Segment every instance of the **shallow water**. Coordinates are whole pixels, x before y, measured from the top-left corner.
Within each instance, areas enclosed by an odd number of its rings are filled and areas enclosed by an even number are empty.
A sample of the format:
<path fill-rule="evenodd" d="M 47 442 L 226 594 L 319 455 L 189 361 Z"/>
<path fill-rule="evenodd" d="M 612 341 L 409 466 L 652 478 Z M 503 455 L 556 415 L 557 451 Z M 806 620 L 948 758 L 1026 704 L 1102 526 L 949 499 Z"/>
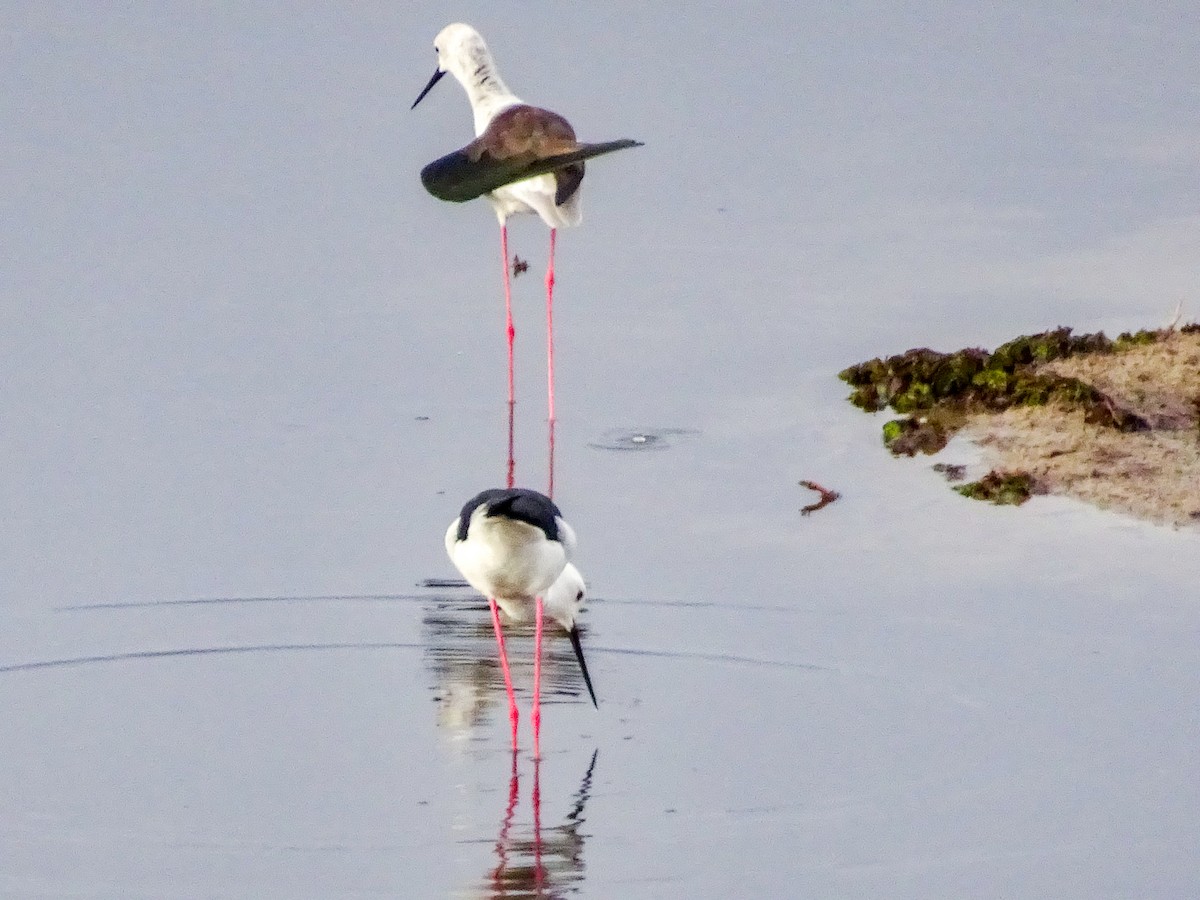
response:
<path fill-rule="evenodd" d="M 1003 510 L 958 498 L 924 460 L 892 460 L 879 445 L 881 421 L 850 408 L 835 372 L 852 361 L 918 344 L 955 348 L 1065 323 L 1089 330 L 1158 325 L 1197 283 L 1200 138 L 1186 123 L 1200 50 L 1180 4 L 1149 14 L 944 4 L 923 11 L 707 10 L 682 19 L 635 4 L 566 12 L 542 3 L 461 13 L 488 37 L 506 80 L 527 99 L 565 112 L 585 138 L 638 137 L 647 145 L 589 165 L 583 225 L 558 240 L 556 497 L 581 538 L 578 562 L 592 590 L 583 639 L 601 708 L 591 708 L 566 641 L 551 639 L 541 764 L 528 758 L 529 634 L 517 627 L 509 647 L 522 708 L 522 751 L 514 761 L 485 604 L 454 584 L 441 536 L 465 499 L 506 477 L 507 419 L 496 227 L 487 208 L 439 204 L 422 192 L 415 172 L 470 136 L 466 99 L 447 82 L 410 113 L 406 108 L 428 77 L 442 8 L 283 12 L 106 14 L 50 5 L 2 14 L 0 64 L 13 88 L 0 106 L 4 417 L 0 497 L 0 708 L 7 712 L 0 791 L 0 893 L 6 897 L 661 896 L 1192 896 L 1200 885 L 1197 533 L 1156 528 L 1051 497 Z M 547 486 L 541 279 L 546 230 L 520 219 L 509 238 L 531 271 L 514 281 L 518 336 L 516 480 Z M 807 518 L 805 478 L 841 491 L 842 499 Z"/>

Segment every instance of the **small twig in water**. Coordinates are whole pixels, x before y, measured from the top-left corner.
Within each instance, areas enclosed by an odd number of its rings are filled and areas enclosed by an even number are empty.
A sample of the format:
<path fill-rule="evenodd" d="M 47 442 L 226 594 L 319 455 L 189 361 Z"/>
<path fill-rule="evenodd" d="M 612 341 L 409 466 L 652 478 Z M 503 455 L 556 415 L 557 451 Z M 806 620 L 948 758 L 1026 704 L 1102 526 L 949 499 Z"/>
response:
<path fill-rule="evenodd" d="M 512 270 L 514 278 L 522 274 L 528 270 L 528 261 L 522 260 L 519 256 L 514 255 L 512 266 Z"/>
<path fill-rule="evenodd" d="M 806 516 L 828 505 L 838 499 L 840 495 L 838 492 L 828 489 L 813 481 L 807 480 L 803 480 L 798 483 L 808 489 L 816 492 L 820 495 L 820 499 L 816 502 L 803 507 L 801 510 L 801 514 Z"/>

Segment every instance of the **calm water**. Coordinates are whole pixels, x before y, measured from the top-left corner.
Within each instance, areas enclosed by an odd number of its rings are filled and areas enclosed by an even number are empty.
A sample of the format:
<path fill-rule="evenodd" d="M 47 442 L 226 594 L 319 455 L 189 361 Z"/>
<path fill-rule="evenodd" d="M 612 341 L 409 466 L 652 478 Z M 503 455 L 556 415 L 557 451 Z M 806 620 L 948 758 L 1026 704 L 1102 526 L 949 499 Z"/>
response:
<path fill-rule="evenodd" d="M 901 11 L 854 3 L 836 12 L 768 5 L 671 13 L 633 3 L 566 11 L 551 3 L 460 9 L 488 38 L 507 83 L 526 99 L 566 113 L 584 139 L 638 138 L 647 145 L 589 164 L 583 227 L 559 235 L 556 302 L 558 389 L 555 495 L 580 536 L 579 564 L 592 588 L 584 641 L 601 708 L 591 708 L 566 641 L 551 640 L 541 765 L 507 750 L 507 716 L 485 604 L 451 579 L 441 535 L 467 496 L 504 481 L 507 459 L 502 298 L 495 219 L 483 204 L 442 205 L 422 192 L 416 171 L 471 136 L 467 100 L 451 82 L 408 111 L 435 64 L 431 44 L 447 13 L 435 3 L 333 10 L 100 10 L 61 4 L 16 5 L 0 13 L 0 194 L 3 402 L 0 555 L 0 708 L 7 714 L 0 791 L 0 893 L 7 897 L 265 897 L 1193 896 L 1200 888 L 1198 538 L 1043 497 L 1016 511 L 972 504 L 949 491 L 925 460 L 893 461 L 879 446 L 880 421 L 852 410 L 833 374 L 852 361 L 917 345 L 958 348 L 1064 323 L 1091 331 L 1162 324 L 1180 299 L 1190 319 L 1200 271 L 1200 142 L 1193 85 L 1200 49 L 1185 3 L 1139 9 L 941 3 Z M 516 480 L 547 486 L 541 275 L 548 241 L 540 222 L 514 219 L 509 241 L 531 270 L 514 282 L 518 339 Z M 509 650 L 527 720 L 531 637 L 515 628 Z M 842 500 L 808 518 L 804 478 L 841 490 Z"/>

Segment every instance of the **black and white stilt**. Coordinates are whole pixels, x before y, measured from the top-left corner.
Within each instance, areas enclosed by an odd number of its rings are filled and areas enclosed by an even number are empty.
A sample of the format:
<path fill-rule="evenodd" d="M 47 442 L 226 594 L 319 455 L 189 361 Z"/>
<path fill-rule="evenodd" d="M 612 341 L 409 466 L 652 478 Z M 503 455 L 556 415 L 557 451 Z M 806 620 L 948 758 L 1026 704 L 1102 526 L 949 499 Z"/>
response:
<path fill-rule="evenodd" d="M 517 749 L 518 714 L 507 657 L 499 610 L 515 621 L 527 621 L 531 613 L 535 620 L 534 683 L 532 713 L 535 758 L 540 758 L 540 689 L 543 619 L 546 614 L 566 630 L 594 706 L 597 702 L 584 657 L 576 623 L 585 594 L 584 579 L 570 560 L 575 548 L 575 534 L 551 499 L 531 489 L 487 489 L 469 500 L 447 530 L 444 543 L 450 559 L 470 585 L 488 598 L 509 704 L 513 751 Z"/>
<path fill-rule="evenodd" d="M 557 228 L 581 223 L 581 187 L 586 159 L 642 144 L 628 139 L 597 143 L 579 143 L 569 122 L 557 113 L 523 103 L 501 80 L 486 42 L 471 26 L 459 23 L 446 26 L 436 37 L 437 69 L 413 104 L 413 109 L 446 73 L 452 74 L 465 89 L 473 111 L 476 139 L 468 145 L 427 165 L 421 172 L 422 182 L 429 192 L 440 199 L 460 203 L 486 195 L 500 223 L 508 347 L 508 400 L 514 402 L 513 365 L 513 328 L 506 220 L 511 214 L 536 213 L 550 229 L 549 259 L 546 276 L 547 308 L 548 420 L 555 421 L 553 314 L 554 257 Z"/>

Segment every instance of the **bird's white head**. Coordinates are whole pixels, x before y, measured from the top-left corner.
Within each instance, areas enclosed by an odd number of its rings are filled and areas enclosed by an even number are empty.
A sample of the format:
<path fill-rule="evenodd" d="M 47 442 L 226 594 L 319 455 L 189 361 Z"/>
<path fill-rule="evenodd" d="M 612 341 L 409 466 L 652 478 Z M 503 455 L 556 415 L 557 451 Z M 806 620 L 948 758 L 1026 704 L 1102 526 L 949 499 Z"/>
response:
<path fill-rule="evenodd" d="M 586 585 L 578 568 L 573 563 L 568 563 L 552 585 L 546 591 L 543 602 L 546 613 L 568 632 L 574 629 L 576 620 L 586 600 Z"/>
<path fill-rule="evenodd" d="M 471 26 L 461 23 L 452 23 L 441 30 L 435 39 L 434 45 L 437 56 L 437 69 L 429 82 L 413 104 L 414 108 L 446 73 L 452 74 L 465 90 L 475 112 L 477 134 L 481 133 L 493 116 L 502 109 L 519 102 L 500 78 L 490 52 L 481 35 Z"/>
<path fill-rule="evenodd" d="M 586 599 L 586 585 L 580 572 L 572 563 L 568 563 L 556 580 L 547 590 L 543 600 L 545 610 L 567 633 L 581 671 L 587 689 L 593 704 L 598 705 L 582 649 L 579 631 L 576 626 L 575 621 Z"/>
<path fill-rule="evenodd" d="M 439 70 L 451 73 L 464 87 L 471 81 L 470 76 L 481 66 L 494 69 L 494 62 L 485 42 L 481 35 L 471 26 L 461 23 L 454 23 L 447 26 L 436 36 L 434 44 Z"/>

